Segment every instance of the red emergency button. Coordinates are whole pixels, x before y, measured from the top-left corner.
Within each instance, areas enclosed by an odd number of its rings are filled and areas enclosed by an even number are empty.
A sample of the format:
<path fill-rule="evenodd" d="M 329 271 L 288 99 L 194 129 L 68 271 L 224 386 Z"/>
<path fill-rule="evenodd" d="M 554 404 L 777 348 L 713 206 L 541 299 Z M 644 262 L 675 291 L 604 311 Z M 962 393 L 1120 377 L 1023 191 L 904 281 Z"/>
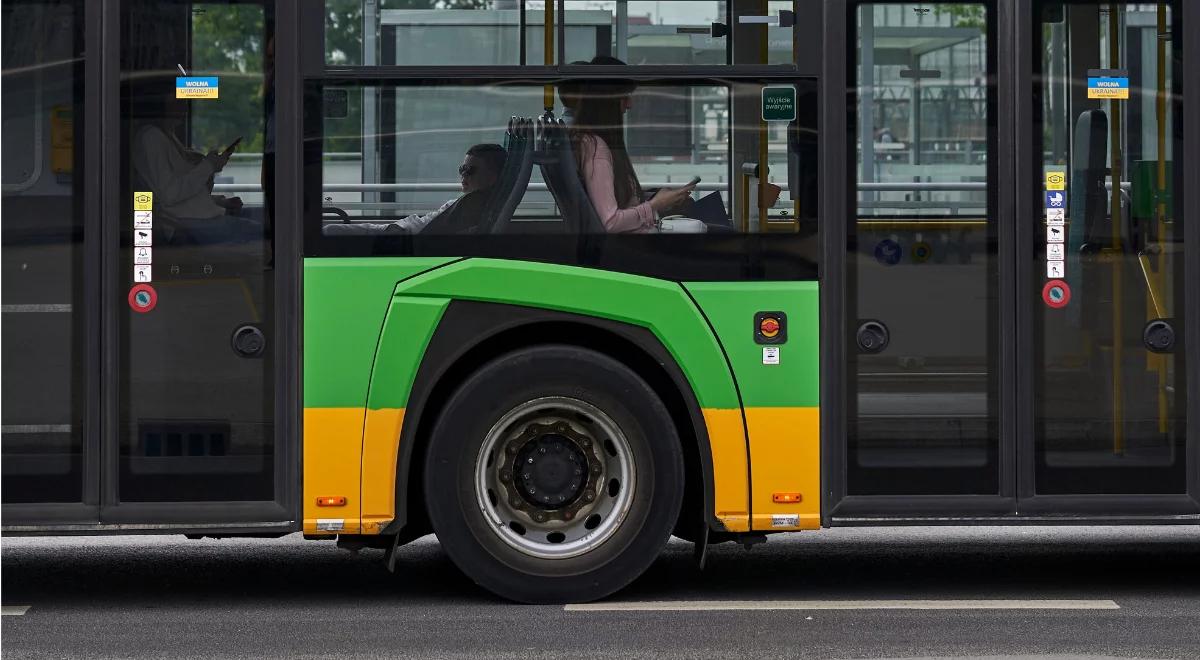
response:
<path fill-rule="evenodd" d="M 760 331 L 763 336 L 769 338 L 773 338 L 778 335 L 781 326 L 778 320 L 772 317 L 766 317 L 760 323 Z"/>

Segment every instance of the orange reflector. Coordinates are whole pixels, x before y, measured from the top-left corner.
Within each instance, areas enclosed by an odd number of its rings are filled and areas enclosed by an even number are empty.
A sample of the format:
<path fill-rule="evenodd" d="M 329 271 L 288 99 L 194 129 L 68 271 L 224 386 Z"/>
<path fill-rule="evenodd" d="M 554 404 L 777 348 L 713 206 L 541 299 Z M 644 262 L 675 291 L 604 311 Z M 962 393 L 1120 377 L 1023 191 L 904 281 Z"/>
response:
<path fill-rule="evenodd" d="M 347 501 L 345 496 L 326 496 L 324 497 L 316 497 L 316 505 L 320 507 L 339 506 L 345 506 Z"/>
<path fill-rule="evenodd" d="M 794 492 L 785 492 L 781 493 L 773 493 L 772 499 L 774 503 L 798 503 L 802 501 L 802 494 Z"/>
<path fill-rule="evenodd" d="M 771 338 L 777 336 L 780 330 L 780 324 L 778 320 L 772 317 L 765 317 L 760 323 L 760 332 L 764 337 Z"/>

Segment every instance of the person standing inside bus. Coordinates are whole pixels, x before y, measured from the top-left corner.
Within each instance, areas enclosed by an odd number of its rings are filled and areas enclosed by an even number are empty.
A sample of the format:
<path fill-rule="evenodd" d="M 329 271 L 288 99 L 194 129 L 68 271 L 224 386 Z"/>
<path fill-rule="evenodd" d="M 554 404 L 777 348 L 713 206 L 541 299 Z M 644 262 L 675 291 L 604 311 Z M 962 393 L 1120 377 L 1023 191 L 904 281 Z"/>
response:
<path fill-rule="evenodd" d="M 692 183 L 678 188 L 662 188 L 648 198 L 642 188 L 626 149 L 624 117 L 632 103 L 632 95 L 637 87 L 631 82 L 578 83 L 562 98 L 572 113 L 571 131 L 573 151 L 589 197 L 606 231 L 610 233 L 650 233 L 659 230 L 658 218 L 685 203 L 696 184 Z M 619 60 L 607 57 L 602 61 L 593 60 L 590 64 L 625 64 Z"/>

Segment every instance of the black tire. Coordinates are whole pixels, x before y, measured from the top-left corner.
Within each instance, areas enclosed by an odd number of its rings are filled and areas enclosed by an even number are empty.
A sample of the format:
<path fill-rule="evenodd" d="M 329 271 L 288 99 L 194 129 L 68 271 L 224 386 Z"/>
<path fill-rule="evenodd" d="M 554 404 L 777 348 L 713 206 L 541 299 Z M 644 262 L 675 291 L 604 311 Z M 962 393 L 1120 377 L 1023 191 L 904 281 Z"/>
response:
<path fill-rule="evenodd" d="M 486 364 L 461 385 L 449 399 L 436 424 L 425 464 L 425 497 L 432 525 L 446 553 L 466 575 L 484 588 L 504 598 L 527 603 L 585 602 L 605 597 L 628 585 L 648 568 L 665 546 L 678 517 L 684 488 L 684 467 L 678 436 L 667 409 L 646 382 L 620 362 L 592 350 L 566 345 L 545 345 L 513 351 Z M 546 397 L 568 397 L 586 402 L 610 417 L 623 433 L 633 456 L 636 479 L 627 515 L 603 543 L 576 557 L 550 559 L 534 556 L 506 543 L 488 522 L 477 501 L 475 465 L 488 432 L 505 414 L 528 402 Z"/>

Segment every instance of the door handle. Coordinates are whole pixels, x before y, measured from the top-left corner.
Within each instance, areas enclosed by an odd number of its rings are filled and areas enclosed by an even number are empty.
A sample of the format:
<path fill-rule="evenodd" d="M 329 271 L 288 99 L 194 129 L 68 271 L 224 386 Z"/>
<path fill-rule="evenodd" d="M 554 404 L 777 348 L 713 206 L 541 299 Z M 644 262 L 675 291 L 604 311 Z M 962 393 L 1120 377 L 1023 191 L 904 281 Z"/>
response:
<path fill-rule="evenodd" d="M 860 352 L 866 354 L 874 354 L 879 353 L 886 349 L 890 341 L 890 334 L 885 324 L 876 320 L 867 320 L 860 323 L 856 335 L 857 342 Z"/>

